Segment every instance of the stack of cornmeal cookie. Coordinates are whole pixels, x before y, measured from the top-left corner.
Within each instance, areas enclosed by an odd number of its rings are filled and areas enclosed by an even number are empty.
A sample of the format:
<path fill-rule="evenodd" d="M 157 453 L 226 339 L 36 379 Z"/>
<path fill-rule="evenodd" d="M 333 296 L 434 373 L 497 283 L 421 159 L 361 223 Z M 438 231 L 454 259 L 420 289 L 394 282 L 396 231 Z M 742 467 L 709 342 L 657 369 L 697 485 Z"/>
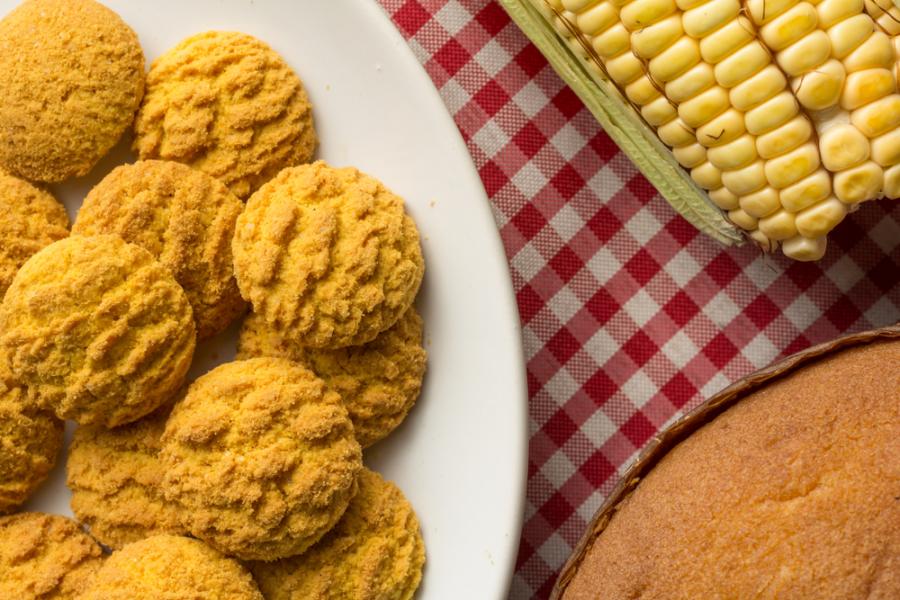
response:
<path fill-rule="evenodd" d="M 417 228 L 400 199 L 371 175 L 312 161 L 316 143 L 311 107 L 297 74 L 266 44 L 244 33 L 208 32 L 188 38 L 155 61 L 145 78 L 143 54 L 136 35 L 116 14 L 93 0 L 27 0 L 0 21 L 0 466 L 0 513 L 14 513 L 0 518 L 0 598 L 115 599 L 197 598 L 254 599 L 409 599 L 423 576 L 424 548 L 416 514 L 397 487 L 363 465 L 362 449 L 388 436 L 406 417 L 420 393 L 426 365 L 422 320 L 413 306 L 425 270 Z M 86 196 L 69 236 L 66 212 L 43 186 L 89 173 L 131 125 L 138 162 L 115 168 Z M 62 442 L 64 418 L 78 422 L 66 464 L 76 522 L 57 515 L 16 512 L 52 469 Z M 237 358 L 187 383 L 197 341 L 214 336 L 245 315 Z"/>

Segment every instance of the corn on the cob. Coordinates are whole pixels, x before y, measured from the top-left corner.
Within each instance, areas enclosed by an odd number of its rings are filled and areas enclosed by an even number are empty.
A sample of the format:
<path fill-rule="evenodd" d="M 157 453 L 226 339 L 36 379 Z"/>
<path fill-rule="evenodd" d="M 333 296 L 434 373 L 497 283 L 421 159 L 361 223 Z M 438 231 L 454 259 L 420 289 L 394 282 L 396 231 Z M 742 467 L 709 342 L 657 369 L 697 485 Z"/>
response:
<path fill-rule="evenodd" d="M 596 62 L 595 76 L 611 79 L 647 122 L 719 208 L 756 243 L 770 251 L 780 244 L 785 254 L 799 260 L 817 260 L 826 250 L 825 236 L 860 202 L 882 195 L 900 196 L 900 96 L 898 89 L 900 42 L 884 32 L 900 31 L 900 23 L 879 0 L 531 0 L 538 6 L 551 7 L 558 29 L 585 60 Z"/>

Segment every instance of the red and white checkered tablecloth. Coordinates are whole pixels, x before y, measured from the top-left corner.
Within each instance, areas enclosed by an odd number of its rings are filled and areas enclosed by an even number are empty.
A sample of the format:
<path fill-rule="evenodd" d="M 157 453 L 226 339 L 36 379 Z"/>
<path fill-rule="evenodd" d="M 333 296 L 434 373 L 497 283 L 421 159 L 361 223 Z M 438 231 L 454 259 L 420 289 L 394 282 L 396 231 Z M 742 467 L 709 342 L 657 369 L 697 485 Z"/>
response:
<path fill-rule="evenodd" d="M 489 195 L 509 261 L 523 327 L 530 399 L 530 455 L 525 522 L 511 598 L 547 598 L 557 573 L 617 477 L 654 432 L 729 383 L 785 355 L 845 333 L 900 321 L 900 202 L 882 201 L 866 205 L 831 234 L 829 254 L 818 264 L 793 263 L 779 256 L 763 257 L 753 246 L 726 250 L 700 234 L 674 212 L 619 151 L 496 2 L 489 0 L 380 0 L 432 78 L 463 135 Z"/>

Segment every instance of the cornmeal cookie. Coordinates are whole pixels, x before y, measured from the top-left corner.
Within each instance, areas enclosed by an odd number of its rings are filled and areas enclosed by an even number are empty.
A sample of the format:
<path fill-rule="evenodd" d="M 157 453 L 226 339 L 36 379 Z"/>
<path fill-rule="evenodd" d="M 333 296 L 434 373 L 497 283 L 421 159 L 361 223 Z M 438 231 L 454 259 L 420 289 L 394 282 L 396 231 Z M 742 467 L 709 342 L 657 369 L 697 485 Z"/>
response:
<path fill-rule="evenodd" d="M 240 198 L 244 199 L 283 168 L 310 161 L 317 143 L 309 100 L 299 78 L 278 54 L 262 41 L 243 33 L 212 31 L 189 37 L 154 61 L 147 78 L 147 91 L 134 125 L 135 134 L 134 149 L 142 159 L 159 158 L 186 163 L 221 180 Z"/>
<path fill-rule="evenodd" d="M 106 233 L 117 234 L 128 242 L 140 245 L 170 270 L 187 295 L 192 307 L 200 340 L 221 331 L 245 310 L 246 305 L 239 293 L 233 274 L 231 243 L 237 218 L 244 205 L 219 181 L 201 172 L 175 162 L 150 160 L 117 167 L 98 184 L 86 197 L 73 227 L 73 234 L 94 235 Z"/>
<path fill-rule="evenodd" d="M 25 502 L 45 479 L 55 464 L 63 439 L 64 424 L 49 411 L 38 409 L 27 400 L 25 391 L 13 383 L 9 374 L 0 374 L 0 513 L 9 512 Z"/>
<path fill-rule="evenodd" d="M 0 306 L 0 354 L 16 379 L 27 387 L 28 393 L 39 405 L 53 409 L 60 418 L 112 427 L 137 419 L 159 407 L 179 389 L 191 362 L 196 339 L 191 308 L 183 291 L 166 268 L 154 260 L 147 251 L 114 235 L 90 237 L 73 236 L 54 243 L 34 255 L 19 271 Z"/>
<path fill-rule="evenodd" d="M 260 358 L 224 364 L 196 380 L 189 388 L 184 399 L 175 405 L 162 437 L 163 488 L 167 498 L 179 504 L 184 525 L 194 535 L 227 554 L 246 560 L 273 560 L 302 553 L 338 521 L 356 490 L 356 478 L 361 466 L 361 449 L 354 437 L 352 425 L 337 393 L 331 391 L 309 370 L 285 359 Z"/>
<path fill-rule="evenodd" d="M 69 220 L 64 207 L 51 194 L 7 173 L 0 171 L 0 249 L 0 301 L 17 271 L 36 252 L 53 242 L 68 236 Z"/>
<path fill-rule="evenodd" d="M 285 340 L 276 330 L 257 315 L 251 314 L 245 320 L 241 331 L 238 352 L 239 359 L 261 356 L 283 357 L 303 364 L 308 367 L 332 389 L 340 394 L 352 420 L 356 437 L 363 447 L 367 447 L 384 438 L 403 421 L 419 395 L 426 367 L 426 353 L 422 345 L 422 319 L 412 306 L 396 324 L 365 345 L 332 350 L 308 349 Z"/>
<path fill-rule="evenodd" d="M 425 551 L 418 521 L 412 507 L 397 487 L 370 470 L 364 468 L 359 477 L 359 490 L 339 523 L 317 544 L 302 555 L 273 562 L 253 562 L 249 566 L 267 600 L 408 600 L 412 598 L 421 580 L 425 557 Z"/>
<path fill-rule="evenodd" d="M 161 535 L 135 542 L 112 554 L 105 562 L 88 590 L 79 600 L 264 600 L 248 571 L 236 561 L 226 557 L 197 540 L 169 535 Z"/>
<path fill-rule="evenodd" d="M 336 348 L 367 343 L 395 323 L 413 303 L 425 270 L 416 225 L 404 211 L 403 200 L 385 188 L 379 181 L 353 168 L 333 168 L 321 161 L 312 164 L 286 169 L 252 196 L 238 221 L 233 245 L 236 275 L 242 295 L 251 302 L 253 309 L 286 338 L 307 347 Z"/>
<path fill-rule="evenodd" d="M 102 564 L 102 548 L 73 521 L 61 516 L 30 512 L 0 517 L 0 598 L 20 600 L 74 600 L 89 586 Z"/>
<path fill-rule="evenodd" d="M 112 429 L 95 426 L 81 426 L 76 429 L 69 451 L 67 466 L 67 484 L 72 492 L 71 507 L 77 519 L 88 525 L 93 536 L 109 548 L 118 549 L 129 543 L 159 534 L 186 535 L 186 530 L 180 523 L 177 506 L 165 500 L 161 487 L 163 470 L 158 458 L 160 440 L 170 409 L 166 406 L 138 421 Z"/>
<path fill-rule="evenodd" d="M 34 181 L 56 182 L 86 174 L 115 144 L 132 122 L 144 90 L 144 56 L 136 35 L 115 12 L 92 0 L 27 0 L 0 21 L 0 132 L 0 163 L 13 173 Z"/>

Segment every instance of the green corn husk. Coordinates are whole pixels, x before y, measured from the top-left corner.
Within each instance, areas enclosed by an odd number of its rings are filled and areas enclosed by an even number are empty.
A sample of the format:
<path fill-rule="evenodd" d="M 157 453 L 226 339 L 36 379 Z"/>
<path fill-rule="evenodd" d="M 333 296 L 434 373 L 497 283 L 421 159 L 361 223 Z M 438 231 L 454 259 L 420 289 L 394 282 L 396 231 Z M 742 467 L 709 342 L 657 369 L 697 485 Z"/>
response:
<path fill-rule="evenodd" d="M 677 163 L 672 154 L 619 91 L 613 82 L 592 76 L 581 59 L 568 46 L 552 25 L 528 0 L 499 0 L 516 23 L 549 61 L 553 68 L 581 99 L 607 133 L 674 209 L 699 230 L 725 245 L 741 244 L 745 239 L 741 232 L 726 220 L 721 210 L 710 201 L 706 193 L 690 177 L 689 173 Z"/>

